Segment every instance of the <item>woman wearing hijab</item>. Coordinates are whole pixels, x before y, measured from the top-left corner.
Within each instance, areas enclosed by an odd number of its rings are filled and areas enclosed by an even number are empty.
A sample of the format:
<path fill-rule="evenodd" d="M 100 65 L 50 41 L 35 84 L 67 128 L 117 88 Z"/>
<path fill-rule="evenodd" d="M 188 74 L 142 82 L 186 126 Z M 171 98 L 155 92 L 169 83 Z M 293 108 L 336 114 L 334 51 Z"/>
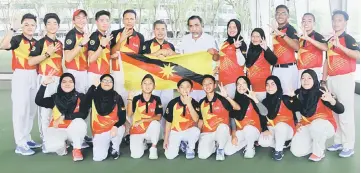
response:
<path fill-rule="evenodd" d="M 231 123 L 231 127 L 232 131 L 231 136 L 228 141 L 225 148 L 225 155 L 232 155 L 238 151 L 245 147 L 244 158 L 253 158 L 255 154 L 254 142 L 258 140 L 260 133 L 261 129 L 261 125 L 259 115 L 267 115 L 267 109 L 263 105 L 257 98 L 255 92 L 250 90 L 251 86 L 250 80 L 244 76 L 240 76 L 236 81 L 237 89 L 234 100 L 240 105 L 241 109 L 238 111 L 230 111 Z"/>
<path fill-rule="evenodd" d="M 279 161 L 284 157 L 283 150 L 285 142 L 291 140 L 295 132 L 295 120 L 297 120 L 293 111 L 294 108 L 289 96 L 283 95 L 283 90 L 281 86 L 281 82 L 277 76 L 270 76 L 265 80 L 266 92 L 267 92 L 266 97 L 262 102 L 265 107 L 267 108 L 268 112 L 267 116 L 261 117 L 262 131 L 258 142 L 260 146 L 265 147 L 271 147 L 275 149 L 272 152 L 272 159 Z"/>
<path fill-rule="evenodd" d="M 65 73 L 60 77 L 59 84 L 57 88 L 57 92 L 50 97 L 44 97 L 45 91 L 48 85 L 55 81 L 51 78 L 55 71 L 52 71 L 45 79 L 40 87 L 35 100 L 36 104 L 41 107 L 52 109 L 52 115 L 50 123 L 44 136 L 44 151 L 57 153 L 57 154 L 62 156 L 67 154 L 66 140 L 72 142 L 73 148 L 72 152 L 74 161 L 78 161 L 83 160 L 83 156 L 81 152 L 81 147 L 85 136 L 87 131 L 87 126 L 84 120 L 87 116 L 87 109 L 83 105 L 84 98 L 84 94 L 78 93 L 75 89 L 75 80 L 73 75 L 69 73 Z"/>
<path fill-rule="evenodd" d="M 271 66 L 277 63 L 277 58 L 270 48 L 268 47 L 263 29 L 259 28 L 255 28 L 251 34 L 251 42 L 247 54 L 246 62 L 245 64 L 247 68 L 247 76 L 250 80 L 252 84 L 253 91 L 257 93 L 258 100 L 263 100 L 266 96 L 266 89 L 264 84 L 267 77 L 271 75 Z"/>
<path fill-rule="evenodd" d="M 296 96 L 293 97 L 298 112 L 299 110 L 302 116 L 295 135 L 293 138 L 291 145 L 291 152 L 297 157 L 302 157 L 311 154 L 308 160 L 319 161 L 325 156 L 325 150 L 326 140 L 334 136 L 337 126 L 337 125 L 332 112 L 338 114 L 342 114 L 344 111 L 344 106 L 333 97 L 330 92 L 328 92 L 327 88 L 320 88 L 320 84 L 316 73 L 314 70 L 308 69 L 302 73 L 301 80 L 301 88 L 295 92 Z"/>
<path fill-rule="evenodd" d="M 237 19 L 233 19 L 228 22 L 227 27 L 227 33 L 228 37 L 221 47 L 220 52 L 219 70 L 218 68 L 219 76 L 219 80 L 225 87 L 228 92 L 228 95 L 232 97 L 234 96 L 236 88 L 234 81 L 240 76 L 244 76 L 244 71 L 243 67 L 244 65 L 247 48 L 247 46 L 243 40 L 243 38 L 241 35 L 241 24 Z"/>
<path fill-rule="evenodd" d="M 100 86 L 99 84 L 99 80 L 95 79 L 94 83 L 89 89 L 86 95 L 86 100 L 88 107 L 91 107 L 91 123 L 93 138 L 93 161 L 102 161 L 107 158 L 110 142 L 112 143 L 110 154 L 114 159 L 118 159 L 120 155 L 119 153 L 119 149 L 125 130 L 124 124 L 126 119 L 126 113 L 125 108 L 122 97 L 114 90 L 114 80 L 112 76 L 108 74 L 105 74 L 100 77 Z"/>

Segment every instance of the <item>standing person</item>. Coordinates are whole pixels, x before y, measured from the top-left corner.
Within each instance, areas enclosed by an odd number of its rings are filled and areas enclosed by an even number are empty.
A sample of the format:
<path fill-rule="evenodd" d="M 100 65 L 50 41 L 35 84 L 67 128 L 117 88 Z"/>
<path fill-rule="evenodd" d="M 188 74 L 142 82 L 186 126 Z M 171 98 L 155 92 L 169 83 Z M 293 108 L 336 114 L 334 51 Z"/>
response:
<path fill-rule="evenodd" d="M 256 93 L 258 100 L 263 100 L 266 96 L 266 89 L 265 82 L 267 77 L 271 75 L 271 65 L 275 65 L 277 61 L 277 57 L 267 45 L 265 35 L 263 29 L 259 28 L 255 28 L 251 34 L 251 41 L 249 49 L 247 53 L 246 63 L 247 71 L 247 76 L 252 84 L 252 90 Z"/>
<path fill-rule="evenodd" d="M 247 46 L 243 40 L 243 38 L 241 35 L 241 23 L 236 19 L 231 19 L 227 25 L 227 33 L 228 37 L 226 41 L 222 45 L 220 49 L 220 60 L 219 58 L 220 63 L 218 72 L 219 74 L 219 81 L 223 83 L 228 92 L 228 95 L 232 98 L 234 97 L 236 89 L 236 84 L 233 82 L 240 76 L 244 76 L 244 66 L 247 49 Z"/>
<path fill-rule="evenodd" d="M 129 53 L 140 54 L 143 48 L 144 42 L 144 37 L 141 33 L 137 32 L 134 28 L 136 23 L 137 15 L 134 10 L 128 9 L 123 12 L 123 19 L 124 27 L 118 30 L 112 31 L 113 38 L 111 41 L 111 50 L 112 54 L 116 54 L 119 55 L 119 52 L 124 52 Z M 113 75 L 115 79 L 115 89 L 123 98 L 127 98 L 127 92 L 124 87 L 124 74 L 122 66 L 122 62 L 121 57 L 116 56 L 112 61 L 112 65 Z"/>
<path fill-rule="evenodd" d="M 267 109 L 269 113 L 265 116 L 261 117 L 262 132 L 258 141 L 259 145 L 263 147 L 270 147 L 274 148 L 272 151 L 272 158 L 277 161 L 283 160 L 284 154 L 283 150 L 285 142 L 291 140 L 296 132 L 296 126 L 297 119 L 294 112 L 294 107 L 292 99 L 288 96 L 283 94 L 283 90 L 279 78 L 276 76 L 269 76 L 266 80 L 265 84 L 267 92 L 266 97 L 262 102 Z"/>
<path fill-rule="evenodd" d="M 84 107 L 83 103 L 85 96 L 83 93 L 78 93 L 75 88 L 75 79 L 73 75 L 69 73 L 64 73 L 60 78 L 59 84 L 57 90 L 57 92 L 50 97 L 44 97 L 45 91 L 48 84 L 55 82 L 52 78 L 54 71 L 52 71 L 44 80 L 37 94 L 35 101 L 37 105 L 43 107 L 47 108 L 52 109 L 52 117 L 48 128 L 44 135 L 45 142 L 44 147 L 47 152 L 54 152 L 62 156 L 67 154 L 66 140 L 72 141 L 73 149 L 72 153 L 73 157 L 73 161 L 78 161 L 83 160 L 83 156 L 81 150 L 82 143 L 87 131 L 87 125 L 84 120 L 87 116 L 88 110 Z"/>
<path fill-rule="evenodd" d="M 237 90 L 235 94 L 234 100 L 239 104 L 241 109 L 238 111 L 231 111 L 231 125 L 232 131 L 225 148 L 225 155 L 232 155 L 239 151 L 243 148 L 245 148 L 244 155 L 245 158 L 254 158 L 255 154 L 254 142 L 258 140 L 261 130 L 260 115 L 267 115 L 267 110 L 260 101 L 256 98 L 256 93 L 251 90 L 251 84 L 249 79 L 245 76 L 240 76 L 236 81 L 237 86 Z"/>
<path fill-rule="evenodd" d="M 152 145 L 149 150 L 149 159 L 158 159 L 157 149 L 157 145 L 160 135 L 160 123 L 159 121 L 163 112 L 162 104 L 160 99 L 158 96 L 152 95 L 152 91 L 154 90 L 155 86 L 155 81 L 152 75 L 148 74 L 143 77 L 141 84 L 142 93 L 134 97 L 132 92 L 128 94 L 128 99 L 127 112 L 128 116 L 132 118 L 132 125 L 130 128 L 130 150 L 132 158 L 141 158 L 146 150 L 146 142 L 149 141 L 153 144 Z"/>
<path fill-rule="evenodd" d="M 120 155 L 119 149 L 125 130 L 124 124 L 126 120 L 126 111 L 125 106 L 123 100 L 119 94 L 114 90 L 114 78 L 109 74 L 105 74 L 100 77 L 100 85 L 99 80 L 95 77 L 92 85 L 89 89 L 86 95 L 86 102 L 87 108 L 91 108 L 91 124 L 93 136 L 93 161 L 102 161 L 106 159 L 108 155 L 108 151 L 111 143 L 112 143 L 110 153 L 113 159 L 118 159 Z"/>
<path fill-rule="evenodd" d="M 99 79 L 102 75 L 110 73 L 110 58 L 118 58 L 117 54 L 110 55 L 110 41 L 113 37 L 112 35 L 108 35 L 107 32 L 110 27 L 110 12 L 104 10 L 100 10 L 95 14 L 95 18 L 97 26 L 97 30 L 91 34 L 89 43 L 88 44 L 88 60 L 89 64 L 88 71 L 88 83 L 92 83 L 95 77 Z"/>
<path fill-rule="evenodd" d="M 290 91 L 294 91 L 297 87 L 298 79 L 298 71 L 296 63 L 295 51 L 298 51 L 299 47 L 299 43 L 297 33 L 293 26 L 290 25 L 288 20 L 289 18 L 289 10 L 287 6 L 283 5 L 276 6 L 276 12 L 275 17 L 278 24 L 278 28 L 274 26 L 271 26 L 273 31 L 274 38 L 273 39 L 273 47 L 274 53 L 277 57 L 277 63 L 273 67 L 272 75 L 279 77 L 284 91 L 286 94 Z"/>
<path fill-rule="evenodd" d="M 77 9 L 73 14 L 73 20 L 74 28 L 66 34 L 64 50 L 65 64 L 66 69 L 67 67 L 67 72 L 72 73 L 75 78 L 77 82 L 75 86 L 77 91 L 81 93 L 86 93 L 88 86 L 87 84 L 88 80 L 87 74 L 88 62 L 88 49 L 89 33 L 87 33 L 87 14 L 85 10 Z"/>
<path fill-rule="evenodd" d="M 335 116 L 338 127 L 334 140 L 334 145 L 328 148 L 329 151 L 333 151 L 342 150 L 339 154 L 340 157 L 351 157 L 354 153 L 355 133 L 354 110 L 354 98 L 355 82 L 354 73 L 356 70 L 356 60 L 360 60 L 360 48 L 354 38 L 345 32 L 345 31 L 349 17 L 347 13 L 343 11 L 334 11 L 332 18 L 332 24 L 335 34 L 328 41 L 327 61 L 325 61 L 323 75 L 323 81 L 321 82 L 323 86 L 327 85 L 329 90 L 332 92 L 345 107 L 345 111 L 341 114 Z M 326 83 L 327 76 L 328 78 Z"/>
<path fill-rule="evenodd" d="M 200 104 L 201 114 L 198 126 L 201 130 L 199 141 L 198 150 L 198 157 L 201 159 L 206 159 L 216 152 L 216 159 L 221 161 L 225 159 L 224 153 L 224 149 L 230 134 L 229 121 L 230 123 L 229 112 L 233 110 L 240 110 L 239 104 L 229 97 L 226 90 L 223 85 L 219 85 L 220 90 L 219 94 L 215 93 L 216 84 L 215 78 L 210 75 L 205 75 L 202 82 L 203 89 L 207 93 L 206 97 L 201 100 L 199 104 Z"/>
<path fill-rule="evenodd" d="M 12 68 L 13 72 L 11 89 L 12 111 L 12 118 L 15 142 L 16 146 L 15 153 L 23 155 L 31 155 L 36 153 L 31 149 L 41 147 L 41 145 L 34 142 L 31 137 L 31 132 L 36 112 L 36 104 L 34 103 L 37 87 L 37 65 L 29 65 L 29 53 L 34 47 L 36 41 L 33 37 L 36 27 L 36 17 L 32 14 L 28 13 L 22 16 L 21 23 L 14 22 L 12 28 L 5 35 L 0 44 L 0 50 L 12 50 Z M 21 27 L 22 31 L 21 35 L 14 36 L 15 32 Z"/>
<path fill-rule="evenodd" d="M 38 73 L 39 73 L 38 80 L 39 86 L 44 80 L 46 75 L 48 75 L 51 71 L 55 71 L 55 73 L 52 77 L 55 82 L 48 85 L 45 91 L 44 97 L 49 97 L 55 93 L 56 93 L 59 79 L 63 72 L 62 66 L 63 50 L 63 44 L 56 38 L 56 34 L 59 28 L 60 20 L 57 14 L 53 13 L 47 13 L 44 18 L 44 22 L 47 33 L 44 37 L 37 42 L 30 53 L 29 61 L 29 65 L 35 65 L 39 64 Z M 51 116 L 51 109 L 47 108 L 39 107 L 38 112 L 38 120 L 40 135 L 44 141 L 44 135 L 49 125 Z M 44 149 L 43 152 L 47 152 Z"/>
<path fill-rule="evenodd" d="M 293 101 L 297 108 L 297 111 L 300 111 L 302 118 L 291 144 L 291 152 L 297 157 L 302 157 L 311 154 L 308 160 L 319 161 L 325 157 L 326 140 L 333 137 L 337 128 L 337 124 L 332 113 L 342 114 L 345 110 L 343 104 L 336 100 L 327 89 L 320 88 L 318 77 L 315 71 L 309 69 L 302 72 L 301 84 L 301 88 L 296 91 L 297 95 L 293 97 Z"/>
<path fill-rule="evenodd" d="M 166 109 L 164 116 L 167 122 L 166 123 L 165 136 L 163 146 L 165 150 L 165 155 L 167 159 L 173 159 L 178 156 L 179 149 L 182 141 L 187 142 L 187 146 L 185 151 L 187 159 L 193 159 L 195 156 L 194 148 L 195 150 L 195 145 L 199 138 L 200 132 L 196 125 L 199 119 L 200 111 L 198 102 L 191 98 L 189 95 L 192 89 L 193 85 L 192 81 L 184 78 L 177 83 L 178 91 L 181 96 L 174 99 L 169 103 Z"/>
<path fill-rule="evenodd" d="M 303 34 L 300 38 L 299 40 L 300 44 L 300 48 L 298 52 L 297 66 L 299 70 L 299 75 L 298 79 L 302 78 L 301 77 L 302 72 L 307 69 L 313 69 L 317 74 L 319 80 L 323 79 L 322 78 L 323 53 L 323 51 L 327 51 L 328 49 L 326 42 L 323 36 L 314 30 L 315 18 L 315 16 L 311 13 L 305 13 L 302 19 L 302 26 Z M 299 84 L 298 86 L 300 86 L 300 81 Z"/>
<path fill-rule="evenodd" d="M 179 49 L 179 53 L 185 54 L 186 53 L 192 53 L 200 51 L 205 51 L 209 52 L 212 56 L 213 61 L 218 61 L 219 59 L 219 54 L 217 48 L 218 47 L 216 42 L 214 38 L 208 34 L 202 31 L 204 26 L 202 18 L 199 16 L 192 16 L 188 18 L 187 23 L 188 28 L 190 32 L 191 33 L 184 36 L 183 35 Z M 203 98 L 205 97 L 205 92 L 202 90 L 193 90 L 191 94 L 191 97 L 198 101 Z"/>

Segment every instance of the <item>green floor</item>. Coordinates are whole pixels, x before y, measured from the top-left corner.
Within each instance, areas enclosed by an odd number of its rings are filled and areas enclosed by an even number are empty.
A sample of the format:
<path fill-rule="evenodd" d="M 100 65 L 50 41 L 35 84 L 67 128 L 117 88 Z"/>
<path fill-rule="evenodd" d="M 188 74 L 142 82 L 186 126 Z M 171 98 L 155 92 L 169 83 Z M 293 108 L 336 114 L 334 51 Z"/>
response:
<path fill-rule="evenodd" d="M 285 156 L 283 160 L 279 162 L 273 161 L 270 157 L 270 149 L 257 148 L 255 158 L 246 160 L 238 153 L 231 157 L 227 157 L 225 161 L 221 162 L 216 161 L 214 156 L 206 160 L 195 159 L 193 160 L 186 160 L 183 154 L 174 160 L 166 160 L 163 153 L 162 145 L 160 143 L 158 152 L 160 158 L 157 160 L 147 160 L 148 153 L 141 159 L 136 160 L 129 157 L 129 147 L 123 146 L 120 148 L 125 154 L 117 160 L 109 159 L 102 162 L 93 162 L 90 150 L 85 151 L 85 160 L 74 164 L 70 153 L 66 156 L 48 155 L 42 154 L 40 150 L 35 150 L 38 152 L 33 156 L 19 156 L 14 153 L 14 147 L 11 116 L 11 109 L 10 90 L 0 90 L 0 114 L 1 118 L 0 123 L 0 173 L 74 173 L 86 172 L 88 173 L 99 172 L 97 173 L 117 172 L 138 173 L 143 172 L 147 172 L 151 173 L 156 172 L 181 173 L 192 172 L 221 173 L 225 172 L 230 173 L 236 172 L 249 173 L 328 173 L 356 173 L 360 172 L 359 128 L 359 117 L 360 113 L 359 108 L 360 102 L 360 98 L 357 94 L 355 98 L 357 110 L 355 110 L 357 123 L 357 135 L 356 152 L 353 157 L 345 159 L 338 157 L 337 153 L 327 152 L 325 159 L 318 163 L 314 163 L 307 160 L 307 158 L 297 158 L 292 155 L 289 150 L 285 150 Z M 33 138 L 39 142 L 39 134 L 36 126 L 34 126 L 33 133 Z"/>

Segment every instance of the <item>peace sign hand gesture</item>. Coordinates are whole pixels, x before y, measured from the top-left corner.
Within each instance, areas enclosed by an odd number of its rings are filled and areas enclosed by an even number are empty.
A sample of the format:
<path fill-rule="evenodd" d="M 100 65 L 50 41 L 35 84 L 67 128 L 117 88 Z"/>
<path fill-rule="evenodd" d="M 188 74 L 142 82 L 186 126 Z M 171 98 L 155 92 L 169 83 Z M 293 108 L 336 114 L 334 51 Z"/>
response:
<path fill-rule="evenodd" d="M 323 93 L 321 97 L 322 100 L 328 102 L 332 104 L 330 105 L 334 105 L 336 104 L 336 100 L 334 99 L 332 95 L 326 87 L 325 90 L 320 89 L 321 92 Z"/>
<path fill-rule="evenodd" d="M 275 26 L 269 25 L 268 23 L 268 25 L 271 29 L 272 30 L 272 34 L 276 36 L 281 36 L 285 34 L 285 33 L 282 32 L 278 30 L 279 29 Z"/>
<path fill-rule="evenodd" d="M 256 93 L 251 90 L 250 91 L 247 87 L 248 94 L 246 93 L 244 93 L 245 95 L 251 99 L 256 103 L 260 102 L 259 101 L 256 96 Z"/>
<path fill-rule="evenodd" d="M 260 45 L 264 50 L 268 50 L 266 49 L 268 48 L 267 43 L 266 41 L 263 37 L 262 40 L 260 44 Z"/>
<path fill-rule="evenodd" d="M 228 96 L 228 95 L 227 91 L 224 87 L 222 82 L 220 86 L 218 83 L 218 87 L 220 88 L 220 92 L 219 90 L 217 93 L 225 98 L 229 97 Z"/>
<path fill-rule="evenodd" d="M 46 75 L 44 81 L 43 80 L 42 85 L 47 86 L 49 84 L 53 83 L 54 81 L 53 77 L 54 75 L 57 71 L 53 69 L 48 73 L 50 74 Z"/>
<path fill-rule="evenodd" d="M 241 35 L 239 34 L 237 38 L 237 40 L 233 39 L 234 43 L 234 45 L 237 49 L 238 48 L 242 46 L 242 43 L 243 39 L 239 40 Z"/>

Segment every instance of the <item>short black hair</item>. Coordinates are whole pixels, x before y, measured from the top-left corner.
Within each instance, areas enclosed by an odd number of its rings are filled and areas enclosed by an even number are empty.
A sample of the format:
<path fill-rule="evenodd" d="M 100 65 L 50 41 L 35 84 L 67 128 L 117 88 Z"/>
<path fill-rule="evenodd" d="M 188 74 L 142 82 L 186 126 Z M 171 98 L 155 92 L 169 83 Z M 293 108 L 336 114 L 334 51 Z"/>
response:
<path fill-rule="evenodd" d="M 202 82 L 202 84 L 204 80 L 208 78 L 213 79 L 211 80 L 215 83 L 214 84 L 216 83 L 215 77 L 211 75 L 207 74 L 203 76 Z"/>
<path fill-rule="evenodd" d="M 201 17 L 197 15 L 192 15 L 194 16 L 189 17 L 187 21 L 187 26 L 189 26 L 189 24 L 190 20 L 198 19 L 203 27 L 203 21 Z"/>
<path fill-rule="evenodd" d="M 30 13 L 25 13 L 27 14 L 24 14 L 21 20 L 21 22 L 22 24 L 24 20 L 27 19 L 33 19 L 36 23 L 37 21 L 36 16 Z"/>
<path fill-rule="evenodd" d="M 341 10 L 337 10 L 333 12 L 332 18 L 332 20 L 334 16 L 338 14 L 339 14 L 343 15 L 345 20 L 348 21 L 349 19 L 349 14 L 348 16 L 347 12 Z"/>
<path fill-rule="evenodd" d="M 137 15 L 135 11 L 136 10 L 130 9 L 127 10 L 126 9 L 123 13 L 123 19 L 125 15 L 125 14 L 129 13 L 133 13 L 135 16 L 136 19 Z"/>
<path fill-rule="evenodd" d="M 310 13 L 306 13 L 302 16 L 310 15 L 308 16 L 312 16 L 313 20 L 314 21 L 315 21 L 315 17 L 314 14 Z"/>
<path fill-rule="evenodd" d="M 193 83 L 190 79 L 185 78 L 181 79 L 180 81 L 178 81 L 177 85 L 178 89 L 183 82 L 187 82 L 190 83 L 192 89 L 193 87 Z"/>
<path fill-rule="evenodd" d="M 110 19 L 110 12 L 109 11 L 101 10 L 102 11 L 98 11 L 95 15 L 95 20 L 98 20 L 100 16 L 105 15 L 109 17 Z"/>
<path fill-rule="evenodd" d="M 285 5 L 279 5 L 276 7 L 276 11 L 281 8 L 287 9 L 286 10 L 288 14 L 289 12 L 289 8 Z"/>
<path fill-rule="evenodd" d="M 164 24 L 165 26 L 165 28 L 167 28 L 167 24 L 162 20 L 158 20 L 154 22 L 153 25 L 153 29 L 155 29 L 155 26 L 158 24 Z"/>
<path fill-rule="evenodd" d="M 45 15 L 44 20 L 43 19 L 45 26 L 47 23 L 48 19 L 51 19 L 52 18 L 56 20 L 59 25 L 60 25 L 60 20 L 57 14 L 55 13 L 49 13 Z"/>
<path fill-rule="evenodd" d="M 150 79 L 154 84 L 155 86 L 155 81 L 154 77 L 150 74 L 146 74 L 143 78 L 141 82 L 142 84 L 145 79 Z"/>

